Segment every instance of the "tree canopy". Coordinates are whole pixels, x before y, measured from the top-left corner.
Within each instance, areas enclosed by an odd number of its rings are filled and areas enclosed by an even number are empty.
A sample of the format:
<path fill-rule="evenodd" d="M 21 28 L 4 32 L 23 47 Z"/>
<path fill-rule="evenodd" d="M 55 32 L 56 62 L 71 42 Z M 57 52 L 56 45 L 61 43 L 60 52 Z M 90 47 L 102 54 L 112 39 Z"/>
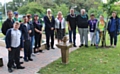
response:
<path fill-rule="evenodd" d="M 71 8 L 75 8 L 76 13 L 77 12 L 80 12 L 80 9 L 84 8 L 89 13 L 87 14 L 93 13 L 97 14 L 96 15 L 97 18 L 100 14 L 105 13 L 107 13 L 109 16 L 113 10 L 115 10 L 119 12 L 120 12 L 120 10 L 118 10 L 120 7 L 120 5 L 115 5 L 114 2 L 120 1 L 118 0 L 108 0 L 108 3 L 105 4 L 101 1 L 103 0 L 13 0 L 13 1 L 6 4 L 7 6 L 8 11 L 9 9 L 15 11 L 19 11 L 19 13 L 24 14 L 30 13 L 31 14 L 37 13 L 38 14 L 46 14 L 46 12 L 47 8 L 51 8 L 53 12 L 53 13 L 56 17 L 58 11 L 62 11 L 64 16 L 65 16 L 69 13 L 69 9 Z M 2 7 L 1 11 L 4 10 L 4 7 Z"/>

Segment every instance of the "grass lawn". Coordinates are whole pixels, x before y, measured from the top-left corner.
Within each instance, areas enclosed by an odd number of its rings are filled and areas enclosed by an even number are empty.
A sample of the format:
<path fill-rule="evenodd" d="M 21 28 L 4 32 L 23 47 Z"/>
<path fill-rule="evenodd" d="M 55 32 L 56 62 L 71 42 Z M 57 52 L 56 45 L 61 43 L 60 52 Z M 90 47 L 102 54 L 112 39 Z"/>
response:
<path fill-rule="evenodd" d="M 0 20 L 0 30 L 2 26 L 2 22 Z"/>
<path fill-rule="evenodd" d="M 118 46 L 115 48 L 111 48 L 107 49 L 103 48 L 95 49 L 95 47 L 91 47 L 87 48 L 83 47 L 76 50 L 71 53 L 70 52 L 69 60 L 69 64 L 66 65 L 61 63 L 61 58 L 57 60 L 43 68 L 38 72 L 41 74 L 120 74 L 120 45 L 119 47 L 120 43 L 120 38 L 119 36 L 118 42 Z M 107 36 L 107 43 L 109 46 L 109 39 Z"/>
<path fill-rule="evenodd" d="M 4 38 L 4 36 L 1 32 L 0 34 L 0 38 Z"/>

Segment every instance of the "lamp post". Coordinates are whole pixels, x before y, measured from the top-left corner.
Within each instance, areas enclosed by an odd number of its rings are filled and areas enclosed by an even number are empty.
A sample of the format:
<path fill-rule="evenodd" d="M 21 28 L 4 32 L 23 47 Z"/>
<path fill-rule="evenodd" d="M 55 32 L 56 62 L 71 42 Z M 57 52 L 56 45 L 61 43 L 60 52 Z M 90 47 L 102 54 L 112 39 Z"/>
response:
<path fill-rule="evenodd" d="M 5 8 L 5 16 L 7 20 L 7 11 L 6 4 L 6 0 L 4 0 Z"/>

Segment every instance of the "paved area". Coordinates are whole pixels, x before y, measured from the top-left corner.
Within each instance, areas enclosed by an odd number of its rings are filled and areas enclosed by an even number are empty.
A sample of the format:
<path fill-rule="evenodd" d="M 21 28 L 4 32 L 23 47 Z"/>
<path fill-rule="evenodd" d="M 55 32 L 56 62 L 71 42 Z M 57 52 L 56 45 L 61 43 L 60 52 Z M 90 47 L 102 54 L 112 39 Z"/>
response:
<path fill-rule="evenodd" d="M 44 53 L 35 54 L 37 55 L 35 57 L 31 57 L 33 58 L 33 62 L 24 62 L 22 58 L 21 61 L 22 61 L 25 63 L 21 65 L 26 67 L 25 68 L 24 70 L 15 70 L 13 71 L 15 72 L 11 73 L 10 74 L 35 74 L 43 67 L 44 67 L 50 63 L 56 60 L 61 57 L 61 54 L 60 49 L 59 49 L 55 46 L 56 49 L 52 50 L 54 49 L 52 49 L 48 51 L 49 50 L 44 50 Z M 2 67 L 0 67 L 0 74 L 4 74 L 9 74 L 9 73 L 8 73 L 7 68 L 8 55 L 7 57 L 8 53 L 7 55 L 8 52 L 6 48 L 2 46 L 0 46 L 0 57 L 2 57 L 4 62 L 4 66 Z M 76 43 L 78 47 L 80 44 L 79 35 L 77 35 Z M 70 47 L 70 52 L 77 49 L 79 47 L 76 48 L 72 47 L 71 49 Z M 21 56 L 23 56 L 23 51 L 21 51 Z M 57 43 L 56 40 L 55 43 Z"/>

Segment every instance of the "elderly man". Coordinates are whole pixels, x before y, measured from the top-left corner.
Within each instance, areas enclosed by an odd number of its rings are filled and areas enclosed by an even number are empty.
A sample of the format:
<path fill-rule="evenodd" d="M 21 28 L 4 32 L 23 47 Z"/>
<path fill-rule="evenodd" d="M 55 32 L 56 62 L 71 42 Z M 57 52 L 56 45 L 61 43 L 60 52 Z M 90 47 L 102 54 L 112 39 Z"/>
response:
<path fill-rule="evenodd" d="M 73 42 L 73 45 L 75 48 L 76 46 L 76 14 L 74 13 L 74 9 L 70 9 L 70 13 L 67 17 L 67 20 L 69 32 L 69 42 L 72 43 Z M 72 42 L 72 32 L 73 34 L 73 40 Z"/>
<path fill-rule="evenodd" d="M 80 13 L 77 17 L 77 23 L 80 36 L 80 41 L 81 45 L 78 47 L 82 47 L 84 44 L 84 40 L 85 42 L 85 47 L 88 47 L 88 15 L 86 13 L 85 9 L 81 9 L 81 15 Z"/>
<path fill-rule="evenodd" d="M 55 23 L 55 19 L 53 15 L 52 17 L 51 11 L 52 13 L 51 9 L 47 9 L 47 14 L 44 18 L 45 26 L 45 30 L 46 38 L 47 50 L 50 50 L 50 44 L 49 46 L 50 36 L 51 38 L 51 48 L 54 49 L 54 37 Z"/>

